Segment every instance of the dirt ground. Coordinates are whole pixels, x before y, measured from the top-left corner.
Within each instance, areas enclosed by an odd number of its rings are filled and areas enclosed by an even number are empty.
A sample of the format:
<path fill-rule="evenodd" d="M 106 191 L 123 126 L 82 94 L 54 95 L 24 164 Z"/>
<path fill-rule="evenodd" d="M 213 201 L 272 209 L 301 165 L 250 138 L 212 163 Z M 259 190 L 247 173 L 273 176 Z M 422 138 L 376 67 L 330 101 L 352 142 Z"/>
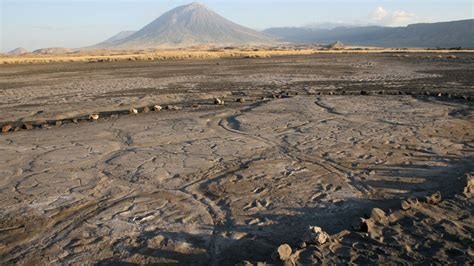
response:
<path fill-rule="evenodd" d="M 460 54 L 453 58 L 431 54 L 374 54 L 368 55 L 341 54 L 248 59 L 51 64 L 43 65 L 0 65 L 0 125 L 12 128 L 0 135 L 0 264 L 103 264 L 107 265 L 162 264 L 233 265 L 239 263 L 283 263 L 287 265 L 323 263 L 474 263 L 473 221 L 474 163 L 474 54 Z M 159 112 L 143 112 L 143 108 L 158 104 L 166 108 Z M 308 231 L 311 226 L 322 227 L 323 233 Z M 225 101 L 225 105 L 214 105 L 215 96 Z M 94 113 L 101 117 L 96 121 L 89 121 L 88 116 Z M 140 110 L 138 115 L 128 114 L 131 106 Z M 291 252 L 282 252 L 281 244 L 288 244 Z"/>

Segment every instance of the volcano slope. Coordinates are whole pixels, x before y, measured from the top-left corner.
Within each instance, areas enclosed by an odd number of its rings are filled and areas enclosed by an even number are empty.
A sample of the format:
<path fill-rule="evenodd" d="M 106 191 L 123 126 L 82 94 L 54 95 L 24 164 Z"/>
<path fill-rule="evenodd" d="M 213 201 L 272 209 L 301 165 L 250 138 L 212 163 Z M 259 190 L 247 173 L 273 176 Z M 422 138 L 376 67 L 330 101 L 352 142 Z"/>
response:
<path fill-rule="evenodd" d="M 359 263 L 388 262 L 402 263 L 451 262 L 472 263 L 474 225 L 469 187 L 462 193 L 468 175 L 474 172 L 474 109 L 471 101 L 473 56 L 468 54 L 450 60 L 430 55 L 413 55 L 409 58 L 381 55 L 325 55 L 243 60 L 161 62 L 128 62 L 96 64 L 1 66 L 1 123 L 14 126 L 11 131 L 0 135 L 0 263 L 43 264 L 178 264 L 227 265 L 262 262 L 298 264 L 353 261 Z M 331 235 L 326 247 L 303 241 L 309 226 L 318 226 Z M 135 115 L 126 114 L 130 107 L 144 107 L 152 104 L 173 105 L 179 108 Z M 284 242 L 292 248 L 291 256 L 283 257 L 274 251 Z M 81 121 L 89 113 L 101 113 L 98 121 Z M 31 123 L 34 129 L 13 131 L 20 123 Z M 225 100 L 225 105 L 213 105 L 213 96 Z M 371 218 L 365 221 L 366 228 L 355 223 L 360 217 Z M 441 196 L 423 200 L 439 190 Z"/>

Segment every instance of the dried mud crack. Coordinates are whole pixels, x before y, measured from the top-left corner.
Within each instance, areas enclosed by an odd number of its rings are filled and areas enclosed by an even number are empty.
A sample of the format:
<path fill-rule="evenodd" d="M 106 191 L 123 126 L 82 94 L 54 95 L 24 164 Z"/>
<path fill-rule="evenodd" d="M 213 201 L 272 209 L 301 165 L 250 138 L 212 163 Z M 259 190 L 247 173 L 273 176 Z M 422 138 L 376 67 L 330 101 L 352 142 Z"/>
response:
<path fill-rule="evenodd" d="M 25 66 L 25 70 L 10 66 L 1 67 L 0 72 L 13 76 L 28 70 L 30 75 L 23 85 L 4 81 L 0 94 L 9 107 L 0 107 L 1 123 L 12 121 L 23 122 L 33 119 L 61 121 L 99 111 L 104 105 L 118 113 L 136 106 L 140 113 L 104 116 L 93 122 L 63 123 L 44 129 L 10 131 L 0 135 L 0 264 L 165 264 L 230 265 L 261 262 L 294 264 L 339 263 L 472 263 L 472 185 L 471 177 L 474 170 L 474 107 L 471 101 L 453 95 L 472 95 L 472 81 L 469 75 L 459 74 L 462 93 L 453 85 L 440 96 L 425 94 L 439 86 L 447 89 L 453 80 L 442 75 L 456 63 L 438 62 L 428 70 L 418 64 L 423 57 L 397 58 L 386 55 L 337 55 L 338 59 L 324 56 L 266 59 L 252 65 L 245 60 L 222 60 L 218 66 L 213 62 L 171 62 L 167 63 L 135 62 L 132 67 L 144 70 L 138 75 L 131 74 L 129 61 L 105 66 L 97 65 L 93 84 L 72 76 L 55 84 L 31 84 L 50 71 L 52 66 Z M 156 105 L 177 105 L 183 109 L 144 113 L 139 107 Z M 200 73 L 192 75 L 197 66 L 214 69 L 213 78 L 227 85 L 221 87 Z M 410 91 L 391 86 L 417 84 L 421 79 L 429 89 Z M 463 72 L 472 64 L 471 54 L 455 65 Z M 169 67 L 184 69 L 182 75 L 166 74 Z M 214 105 L 213 98 L 224 100 L 225 104 Z M 27 93 L 33 86 L 39 95 Z M 103 91 L 86 98 L 90 91 Z M 83 65 L 69 65 L 81 71 Z M 124 81 L 131 88 L 121 88 Z"/>

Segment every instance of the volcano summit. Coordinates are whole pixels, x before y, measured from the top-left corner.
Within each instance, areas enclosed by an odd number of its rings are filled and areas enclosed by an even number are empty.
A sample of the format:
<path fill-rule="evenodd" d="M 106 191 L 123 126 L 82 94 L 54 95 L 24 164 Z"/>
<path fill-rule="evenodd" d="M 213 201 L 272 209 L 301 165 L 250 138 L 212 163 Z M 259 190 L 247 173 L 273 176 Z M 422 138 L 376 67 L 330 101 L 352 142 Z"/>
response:
<path fill-rule="evenodd" d="M 119 39 L 112 42 L 106 42 L 98 44 L 94 48 L 130 49 L 143 48 L 156 48 L 154 47 L 167 48 L 186 47 L 198 45 L 251 45 L 268 44 L 274 41 L 271 37 L 265 34 L 239 25 L 228 20 L 209 9 L 204 5 L 197 2 L 178 7 L 164 14 L 140 30 L 124 38 Z"/>

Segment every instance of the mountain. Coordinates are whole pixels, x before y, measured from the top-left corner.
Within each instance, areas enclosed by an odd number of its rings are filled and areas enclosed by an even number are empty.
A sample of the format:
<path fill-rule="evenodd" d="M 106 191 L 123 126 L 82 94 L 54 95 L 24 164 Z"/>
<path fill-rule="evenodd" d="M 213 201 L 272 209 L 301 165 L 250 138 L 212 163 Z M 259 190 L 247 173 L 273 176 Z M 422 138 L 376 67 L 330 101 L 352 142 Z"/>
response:
<path fill-rule="evenodd" d="M 181 47 L 186 47 L 198 45 L 245 45 L 268 44 L 274 42 L 273 38 L 263 33 L 241 26 L 226 19 L 199 3 L 192 3 L 190 4 L 178 7 L 164 14 L 143 28 L 127 37 L 110 42 L 104 42 L 94 46 L 93 48 L 122 49 L 152 48 L 159 47 L 168 47 L 172 48 Z"/>
<path fill-rule="evenodd" d="M 428 48 L 441 47 L 448 48 L 453 47 L 474 48 L 474 20 L 462 20 L 460 21 L 430 23 L 414 24 L 403 27 L 382 27 L 376 26 L 354 27 L 339 27 L 332 29 L 289 28 L 271 28 L 264 31 L 266 33 L 277 37 L 281 40 L 297 43 L 331 43 L 337 41 L 341 41 L 348 45 L 380 46 L 385 47 L 419 47 Z"/>
<path fill-rule="evenodd" d="M 98 44 L 97 44 L 98 46 L 103 45 L 107 45 L 112 44 L 118 41 L 128 37 L 135 33 L 137 31 L 121 31 L 121 32 Z"/>
<path fill-rule="evenodd" d="M 30 52 L 26 49 L 21 47 L 14 49 L 8 52 L 7 54 L 10 55 L 19 55 L 28 53 Z"/>
<path fill-rule="evenodd" d="M 314 29 L 314 30 L 321 29 L 326 29 L 331 30 L 335 28 L 341 27 L 352 28 L 365 26 L 369 26 L 369 24 L 363 23 L 351 22 L 353 23 L 337 22 L 319 22 L 317 23 L 310 23 L 303 26 L 303 28 Z"/>
<path fill-rule="evenodd" d="M 66 54 L 75 52 L 76 50 L 68 48 L 56 47 L 53 47 L 49 48 L 44 48 L 38 49 L 32 52 L 32 53 L 37 54 L 41 54 L 45 55 L 50 54 Z"/>

